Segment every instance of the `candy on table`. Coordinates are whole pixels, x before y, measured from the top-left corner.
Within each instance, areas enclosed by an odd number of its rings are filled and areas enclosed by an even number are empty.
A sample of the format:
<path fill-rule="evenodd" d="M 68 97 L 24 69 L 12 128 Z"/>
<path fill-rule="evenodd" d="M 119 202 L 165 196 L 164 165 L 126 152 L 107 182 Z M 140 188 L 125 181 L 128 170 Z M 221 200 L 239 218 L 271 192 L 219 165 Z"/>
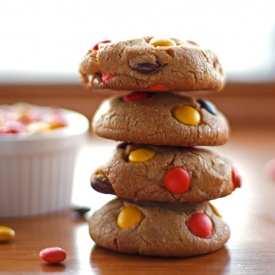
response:
<path fill-rule="evenodd" d="M 130 205 L 123 208 L 119 214 L 117 220 L 117 224 L 120 228 L 124 229 L 132 226 L 137 223 L 139 223 L 142 219 L 142 215 L 141 211 L 137 208 L 133 206 Z"/>
<path fill-rule="evenodd" d="M 213 225 L 211 219 L 204 213 L 198 212 L 200 213 L 197 213 L 193 214 L 189 220 L 188 225 L 189 230 L 195 235 L 201 238 L 206 238 L 210 236 L 212 231 Z"/>
<path fill-rule="evenodd" d="M 59 263 L 65 260 L 66 258 L 66 251 L 63 249 L 59 247 L 47 247 L 49 248 L 45 248 L 40 251 L 39 255 L 42 260 L 48 263 L 53 264 Z"/>
<path fill-rule="evenodd" d="M 15 236 L 15 231 L 11 228 L 7 226 L 0 226 L 0 243 L 3 242 L 7 242 L 12 240 Z"/>
<path fill-rule="evenodd" d="M 85 216 L 85 214 L 89 212 L 91 209 L 90 207 L 84 206 L 75 206 L 72 208 L 73 214 L 74 214 L 81 217 L 81 216 Z"/>

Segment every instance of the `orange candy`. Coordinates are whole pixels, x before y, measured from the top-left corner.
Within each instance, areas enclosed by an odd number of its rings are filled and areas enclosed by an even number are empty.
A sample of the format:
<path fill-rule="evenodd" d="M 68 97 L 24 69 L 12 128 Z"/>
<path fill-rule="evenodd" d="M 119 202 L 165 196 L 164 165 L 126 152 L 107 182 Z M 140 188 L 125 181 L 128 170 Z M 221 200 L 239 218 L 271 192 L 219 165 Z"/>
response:
<path fill-rule="evenodd" d="M 15 233 L 13 229 L 9 227 L 5 226 L 0 226 L 0 242 L 7 242 L 11 240 L 15 237 Z"/>

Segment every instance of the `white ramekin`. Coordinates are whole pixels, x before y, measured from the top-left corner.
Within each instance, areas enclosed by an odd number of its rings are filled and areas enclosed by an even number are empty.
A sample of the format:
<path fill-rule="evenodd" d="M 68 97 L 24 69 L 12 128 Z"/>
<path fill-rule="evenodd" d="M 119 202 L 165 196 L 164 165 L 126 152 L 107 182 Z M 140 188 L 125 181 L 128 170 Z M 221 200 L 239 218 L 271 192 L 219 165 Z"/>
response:
<path fill-rule="evenodd" d="M 18 217 L 45 214 L 61 210 L 70 206 L 73 180 L 74 176 L 75 165 L 79 149 L 87 140 L 89 125 L 88 119 L 83 115 L 73 111 L 60 109 L 68 122 L 68 126 L 45 133 L 29 135 L 29 136 L 12 135 L 0 137 L 0 217 Z"/>

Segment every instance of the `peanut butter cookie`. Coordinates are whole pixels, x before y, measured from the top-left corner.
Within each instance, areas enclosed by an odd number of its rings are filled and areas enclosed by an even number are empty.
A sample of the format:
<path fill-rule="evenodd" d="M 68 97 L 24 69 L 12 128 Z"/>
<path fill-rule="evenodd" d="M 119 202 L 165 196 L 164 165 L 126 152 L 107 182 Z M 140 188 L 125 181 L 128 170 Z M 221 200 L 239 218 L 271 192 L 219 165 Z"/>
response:
<path fill-rule="evenodd" d="M 184 147 L 175 147 L 129 144 L 121 143 L 113 153 L 111 158 L 104 164 L 96 169 L 91 178 L 91 185 L 97 192 L 113 194 L 121 198 L 137 200 L 146 200 L 168 202 L 199 202 L 211 200 L 229 195 L 234 189 L 241 186 L 241 181 L 236 169 L 231 161 L 214 153 L 212 151 L 196 147 L 192 148 Z"/>
<path fill-rule="evenodd" d="M 212 50 L 204 49 L 191 41 L 182 41 L 178 39 L 170 38 L 143 37 L 114 43 L 108 40 L 98 44 L 88 51 L 80 65 L 80 73 L 83 85 L 88 88 L 96 90 L 112 89 L 119 90 L 160 91 L 192 91 L 196 90 L 219 91 L 224 87 L 224 73 L 217 56 Z"/>
<path fill-rule="evenodd" d="M 185 257 L 206 254 L 222 248 L 230 236 L 230 229 L 216 210 L 214 206 L 207 202 L 203 203 L 157 203 L 145 201 L 136 202 L 122 199 L 115 199 L 96 211 L 89 220 L 89 230 L 91 238 L 100 246 L 113 250 L 125 253 L 151 256 L 172 257 Z"/>
<path fill-rule="evenodd" d="M 228 140 L 229 134 L 229 125 L 227 120 L 223 114 L 210 102 L 206 100 L 193 98 L 174 93 L 155 93 L 135 92 L 124 96 L 105 99 L 97 111 L 93 119 L 93 129 L 94 133 L 101 137 L 114 140 L 144 144 L 149 144 L 175 146 L 195 146 L 204 145 L 211 146 L 224 144 Z"/>

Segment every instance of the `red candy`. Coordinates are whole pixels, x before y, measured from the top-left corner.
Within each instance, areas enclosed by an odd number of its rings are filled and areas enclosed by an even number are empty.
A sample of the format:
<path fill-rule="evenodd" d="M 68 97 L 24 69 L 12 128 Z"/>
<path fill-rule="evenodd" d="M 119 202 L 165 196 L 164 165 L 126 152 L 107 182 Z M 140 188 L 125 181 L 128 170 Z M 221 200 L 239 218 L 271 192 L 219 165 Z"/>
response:
<path fill-rule="evenodd" d="M 164 178 L 164 185 L 166 189 L 175 194 L 179 194 L 184 192 L 187 191 L 190 185 L 190 177 L 186 170 L 185 170 L 182 168 L 173 168 L 167 172 Z"/>
<path fill-rule="evenodd" d="M 0 123 L 0 135 L 3 134 L 12 134 L 23 133 L 27 133 L 27 127 L 22 123 L 18 121 L 8 121 L 2 124 L 4 125 L 1 125 Z"/>
<path fill-rule="evenodd" d="M 188 43 L 193 45 L 197 46 L 199 45 L 195 42 L 190 40 L 187 40 Z"/>
<path fill-rule="evenodd" d="M 241 186 L 241 180 L 240 176 L 239 176 L 236 168 L 234 167 L 232 167 L 232 174 L 233 190 L 237 189 L 235 188 L 240 188 Z"/>
<path fill-rule="evenodd" d="M 148 98 L 149 96 L 149 94 L 144 92 L 135 92 L 131 93 L 123 97 L 123 101 L 128 102 L 136 101 Z"/>
<path fill-rule="evenodd" d="M 192 215 L 189 221 L 188 226 L 189 230 L 195 235 L 201 238 L 206 238 L 210 236 L 212 231 L 213 225 L 211 220 L 206 214 L 202 213 L 196 213 Z"/>
<path fill-rule="evenodd" d="M 93 46 L 93 48 L 92 49 L 97 51 L 99 48 L 99 44 L 105 43 L 109 43 L 112 41 L 110 40 L 106 40 L 102 41 Z"/>
<path fill-rule="evenodd" d="M 103 82 L 107 82 L 109 80 L 113 77 L 114 77 L 114 74 L 103 74 L 102 76 L 102 80 Z"/>
<path fill-rule="evenodd" d="M 59 263 L 65 260 L 66 258 L 66 253 L 64 249 L 57 247 L 48 247 L 50 248 L 45 248 L 40 251 L 39 255 L 42 260 L 48 263 L 55 264 L 55 263 Z"/>
<path fill-rule="evenodd" d="M 166 88 L 160 85 L 155 85 L 157 86 L 153 86 L 149 88 L 151 91 L 168 91 L 168 88 Z"/>

